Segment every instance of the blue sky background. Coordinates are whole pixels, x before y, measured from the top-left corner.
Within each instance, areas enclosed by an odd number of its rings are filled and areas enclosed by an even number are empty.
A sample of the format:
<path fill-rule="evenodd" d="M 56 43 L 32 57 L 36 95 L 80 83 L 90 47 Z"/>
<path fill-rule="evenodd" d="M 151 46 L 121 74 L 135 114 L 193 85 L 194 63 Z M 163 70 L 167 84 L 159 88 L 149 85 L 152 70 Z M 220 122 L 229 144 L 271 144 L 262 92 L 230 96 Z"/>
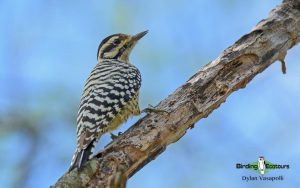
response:
<path fill-rule="evenodd" d="M 126 1 L 117 0 L 107 1 L 39 1 L 35 0 L 19 1 L 5 1 L 0 1 L 0 159 L 1 163 L 0 174 L 1 187 L 50 187 L 68 168 L 75 146 L 75 120 L 83 85 L 89 73 L 96 63 L 97 47 L 103 38 L 114 33 L 134 34 L 149 29 L 148 33 L 135 48 L 129 60 L 141 70 L 143 81 L 141 92 L 141 109 L 150 104 L 155 105 L 171 93 L 204 65 L 218 57 L 221 52 L 249 31 L 262 19 L 267 17 L 270 10 L 282 2 L 278 0 L 264 0 L 241 1 L 236 0 L 166 1 L 157 0 L 147 1 L 130 0 Z M 128 187 L 137 188 L 170 187 L 174 188 L 225 187 L 299 187 L 300 155 L 299 145 L 300 119 L 299 113 L 300 75 L 300 49 L 298 45 L 289 51 L 286 58 L 287 74 L 282 75 L 279 61 L 255 78 L 245 89 L 233 93 L 221 107 L 216 110 L 207 118 L 201 120 L 177 143 L 169 146 L 163 154 L 142 169 L 128 181 Z M 252 171 L 235 169 L 235 163 L 253 163 L 261 154 L 272 163 L 289 164 L 291 169 L 271 171 L 268 176 L 284 175 L 284 181 L 276 182 L 242 182 L 242 176 L 257 176 Z M 98 146 L 99 150 L 110 141 L 109 136 L 104 136 Z M 140 117 L 135 117 L 122 126 L 121 131 L 125 130 Z"/>

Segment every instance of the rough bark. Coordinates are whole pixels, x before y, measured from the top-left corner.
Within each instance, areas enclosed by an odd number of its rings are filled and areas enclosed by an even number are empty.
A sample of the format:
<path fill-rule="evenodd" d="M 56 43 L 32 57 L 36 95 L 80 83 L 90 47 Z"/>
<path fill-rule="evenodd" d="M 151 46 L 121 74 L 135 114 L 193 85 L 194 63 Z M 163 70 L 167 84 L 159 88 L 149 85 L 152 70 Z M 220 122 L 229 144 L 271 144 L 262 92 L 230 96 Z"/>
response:
<path fill-rule="evenodd" d="M 252 31 L 241 38 L 234 44 L 228 48 L 215 60 L 205 66 L 180 87 L 175 92 L 159 103 L 158 108 L 168 111 L 168 113 L 151 113 L 142 118 L 129 129 L 106 147 L 103 151 L 97 154 L 87 165 L 82 172 L 78 173 L 76 169 L 60 178 L 54 187 L 70 187 L 74 188 L 85 187 L 113 187 L 111 181 L 115 181 L 117 174 L 124 178 L 116 178 L 124 181 L 131 176 L 148 163 L 153 160 L 166 149 L 167 145 L 175 142 L 181 138 L 189 128 L 202 118 L 207 117 L 212 111 L 220 106 L 232 92 L 244 87 L 259 73 L 260 73 L 277 60 L 282 62 L 282 69 L 285 73 L 284 59 L 288 49 L 296 45 L 300 39 L 300 0 L 286 0 L 279 6 L 272 10 L 268 18 L 260 21 Z"/>

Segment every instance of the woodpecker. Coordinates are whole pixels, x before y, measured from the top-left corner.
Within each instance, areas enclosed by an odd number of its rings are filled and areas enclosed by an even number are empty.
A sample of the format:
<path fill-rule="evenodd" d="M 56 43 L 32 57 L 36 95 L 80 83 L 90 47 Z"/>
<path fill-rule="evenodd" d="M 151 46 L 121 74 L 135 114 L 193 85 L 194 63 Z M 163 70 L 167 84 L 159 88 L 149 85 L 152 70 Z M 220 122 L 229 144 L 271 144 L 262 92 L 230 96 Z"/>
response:
<path fill-rule="evenodd" d="M 133 48 L 142 37 L 146 35 L 148 31 L 145 31 L 132 36 L 124 34 L 114 34 L 107 37 L 99 44 L 97 55 L 97 64 L 90 74 L 85 84 L 79 108 L 77 119 L 77 145 L 76 150 L 73 156 L 69 171 L 77 167 L 80 170 L 85 163 L 90 159 L 96 144 L 102 135 L 116 129 L 131 116 L 138 115 L 141 113 L 139 106 L 139 90 L 141 86 L 141 76 L 139 70 L 129 62 L 129 56 Z"/>

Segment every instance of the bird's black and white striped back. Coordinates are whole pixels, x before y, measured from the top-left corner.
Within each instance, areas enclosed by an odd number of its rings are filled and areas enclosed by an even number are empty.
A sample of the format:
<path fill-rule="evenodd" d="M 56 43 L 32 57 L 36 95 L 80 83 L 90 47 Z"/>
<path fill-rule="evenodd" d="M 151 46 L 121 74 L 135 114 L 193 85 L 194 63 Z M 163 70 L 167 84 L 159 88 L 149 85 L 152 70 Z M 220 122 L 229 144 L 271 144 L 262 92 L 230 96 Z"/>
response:
<path fill-rule="evenodd" d="M 78 113 L 77 122 L 77 149 L 73 157 L 70 169 L 81 166 L 85 161 L 81 160 L 87 160 L 90 156 L 95 143 L 103 133 L 110 131 L 110 124 L 113 120 L 124 108 L 131 100 L 135 99 L 141 85 L 141 76 L 139 70 L 131 64 L 112 59 L 107 59 L 100 63 L 98 63 L 91 73 L 85 85 Z"/>

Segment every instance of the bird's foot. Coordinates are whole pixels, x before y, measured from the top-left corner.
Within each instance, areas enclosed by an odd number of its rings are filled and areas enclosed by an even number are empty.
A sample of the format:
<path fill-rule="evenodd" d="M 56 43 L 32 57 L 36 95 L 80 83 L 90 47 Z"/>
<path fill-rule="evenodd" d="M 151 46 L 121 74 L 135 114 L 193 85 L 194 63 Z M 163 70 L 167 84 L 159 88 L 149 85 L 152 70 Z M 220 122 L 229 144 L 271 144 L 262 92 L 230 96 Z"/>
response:
<path fill-rule="evenodd" d="M 112 133 L 110 133 L 112 141 L 113 140 L 114 140 L 118 138 L 122 133 L 123 132 L 118 132 L 118 135 L 116 135 Z"/>
<path fill-rule="evenodd" d="M 153 113 L 168 113 L 168 111 L 164 110 L 154 107 L 153 106 L 149 104 L 147 108 L 144 109 L 140 112 L 144 113 L 148 113 L 146 114 Z"/>

